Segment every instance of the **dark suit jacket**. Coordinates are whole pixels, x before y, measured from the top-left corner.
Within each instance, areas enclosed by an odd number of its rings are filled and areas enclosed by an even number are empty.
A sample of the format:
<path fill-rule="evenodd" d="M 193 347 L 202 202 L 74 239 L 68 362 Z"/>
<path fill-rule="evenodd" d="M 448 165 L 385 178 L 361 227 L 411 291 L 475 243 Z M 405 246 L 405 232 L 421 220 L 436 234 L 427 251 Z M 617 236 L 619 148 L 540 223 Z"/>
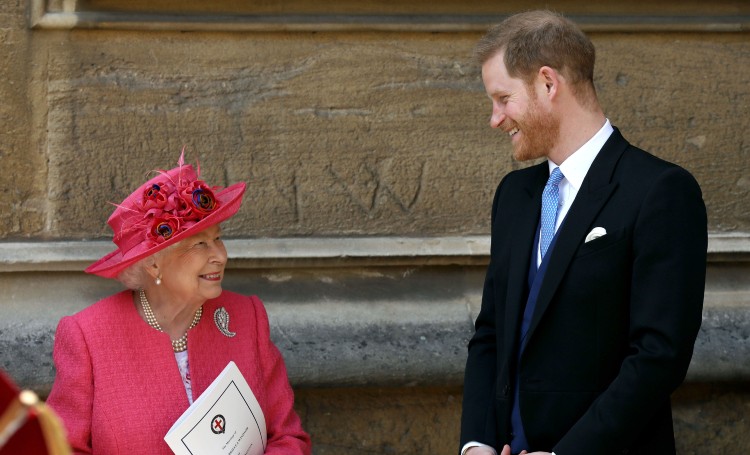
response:
<path fill-rule="evenodd" d="M 547 162 L 508 174 L 499 185 L 493 202 L 491 260 L 487 271 L 481 309 L 470 345 L 465 376 L 461 445 L 474 440 L 499 448 L 510 441 L 510 419 L 514 381 L 518 373 L 521 415 L 531 451 L 554 451 L 556 455 L 653 454 L 675 453 L 669 396 L 684 379 L 701 322 L 707 242 L 706 213 L 699 186 L 688 172 L 632 146 L 615 130 L 592 165 L 557 235 L 520 360 L 516 360 L 519 324 L 528 293 L 527 277 L 532 255 L 532 246 L 540 215 L 541 193 L 549 174 Z M 605 227 L 608 234 L 585 244 L 585 236 L 595 227 Z"/>

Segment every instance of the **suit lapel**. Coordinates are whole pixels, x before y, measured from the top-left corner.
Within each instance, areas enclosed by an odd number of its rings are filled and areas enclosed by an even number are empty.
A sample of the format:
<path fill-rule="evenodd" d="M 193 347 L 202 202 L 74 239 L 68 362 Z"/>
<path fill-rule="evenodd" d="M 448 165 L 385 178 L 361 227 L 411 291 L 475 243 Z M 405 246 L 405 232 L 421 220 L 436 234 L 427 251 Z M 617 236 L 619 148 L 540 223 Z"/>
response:
<path fill-rule="evenodd" d="M 513 212 L 516 216 L 513 227 L 510 232 L 511 245 L 510 261 L 505 310 L 505 341 L 504 345 L 509 354 L 513 350 L 518 337 L 519 321 L 527 295 L 527 289 L 528 271 L 532 255 L 532 248 L 537 227 L 539 222 L 542 193 L 549 175 L 548 165 L 546 161 L 537 165 L 517 198 L 518 210 Z M 504 358 L 512 358 L 511 355 Z"/>
<path fill-rule="evenodd" d="M 531 338 L 562 280 L 571 262 L 595 218 L 617 187 L 617 183 L 612 181 L 612 176 L 620 157 L 628 144 L 616 128 L 593 162 L 571 207 L 563 223 L 558 231 L 555 247 L 551 252 L 550 261 L 539 292 L 534 313 L 527 334 L 527 338 Z"/>

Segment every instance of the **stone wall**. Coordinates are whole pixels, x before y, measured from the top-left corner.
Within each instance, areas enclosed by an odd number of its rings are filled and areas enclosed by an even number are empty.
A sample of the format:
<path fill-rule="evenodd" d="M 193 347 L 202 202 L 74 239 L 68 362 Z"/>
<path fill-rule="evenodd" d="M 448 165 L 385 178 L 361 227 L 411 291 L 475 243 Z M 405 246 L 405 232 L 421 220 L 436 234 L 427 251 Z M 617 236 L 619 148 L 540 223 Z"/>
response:
<path fill-rule="evenodd" d="M 363 453 L 402 454 L 455 453 L 460 415 L 462 368 L 479 300 L 488 250 L 489 213 L 493 191 L 502 176 L 516 167 L 506 139 L 487 126 L 490 106 L 469 54 L 487 24 L 535 2 L 460 2 L 453 0 L 398 2 L 230 1 L 11 0 L 0 3 L 0 170 L 0 365 L 22 384 L 46 395 L 53 377 L 50 353 L 56 321 L 119 289 L 117 284 L 82 274 L 83 267 L 112 248 L 105 222 L 113 207 L 152 169 L 173 167 L 183 146 L 189 161 L 200 160 L 206 180 L 223 185 L 242 180 L 250 184 L 242 210 L 225 226 L 231 259 L 227 288 L 260 295 L 269 307 L 274 339 L 286 357 L 304 424 L 313 436 L 316 454 Z M 746 2 L 723 0 L 711 4 L 666 0 L 644 4 L 609 0 L 598 2 L 544 2 L 577 16 L 597 47 L 596 85 L 606 114 L 630 141 L 693 172 L 704 190 L 711 232 L 704 323 L 686 384 L 673 397 L 680 455 L 723 449 L 734 454 L 750 445 L 747 410 L 750 405 L 750 181 L 744 174 L 750 167 L 750 88 L 742 76 L 750 66 L 750 8 Z"/>

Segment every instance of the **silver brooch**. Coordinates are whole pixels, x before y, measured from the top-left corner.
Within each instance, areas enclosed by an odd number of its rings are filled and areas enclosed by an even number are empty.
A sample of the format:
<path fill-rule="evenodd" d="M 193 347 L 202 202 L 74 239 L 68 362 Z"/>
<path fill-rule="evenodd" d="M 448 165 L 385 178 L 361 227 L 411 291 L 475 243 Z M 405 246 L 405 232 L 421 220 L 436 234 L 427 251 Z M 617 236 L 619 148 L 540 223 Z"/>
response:
<path fill-rule="evenodd" d="M 222 334 L 228 337 L 234 337 L 237 333 L 229 331 L 229 320 L 230 318 L 228 313 L 224 307 L 217 308 L 214 313 L 214 320 L 217 327 Z"/>

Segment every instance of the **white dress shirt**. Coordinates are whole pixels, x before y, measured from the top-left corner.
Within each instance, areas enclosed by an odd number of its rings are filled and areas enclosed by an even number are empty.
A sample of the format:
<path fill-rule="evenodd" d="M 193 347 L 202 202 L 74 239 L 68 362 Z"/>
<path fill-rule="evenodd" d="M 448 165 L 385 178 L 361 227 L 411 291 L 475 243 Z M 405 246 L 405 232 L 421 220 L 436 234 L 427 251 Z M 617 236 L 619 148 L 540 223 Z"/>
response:
<path fill-rule="evenodd" d="M 558 215 L 556 220 L 555 231 L 559 228 L 572 205 L 574 200 L 591 165 L 606 141 L 608 140 L 614 130 L 609 120 L 607 118 L 604 124 L 597 133 L 563 162 L 559 167 L 564 177 L 559 184 L 559 203 Z M 471 447 L 486 447 L 494 451 L 494 448 L 472 440 L 462 447 L 462 455 Z M 540 244 L 537 249 L 537 267 L 542 263 Z M 557 165 L 548 159 L 550 175 Z"/>
<path fill-rule="evenodd" d="M 564 177 L 559 184 L 559 203 L 558 215 L 556 220 L 555 233 L 560 226 L 572 205 L 572 204 L 591 165 L 606 141 L 607 141 L 614 130 L 607 118 L 601 129 L 590 139 L 563 162 L 559 167 Z M 550 174 L 558 166 L 548 159 L 548 163 Z M 541 250 L 539 245 L 537 252 L 537 266 L 541 265 Z"/>

